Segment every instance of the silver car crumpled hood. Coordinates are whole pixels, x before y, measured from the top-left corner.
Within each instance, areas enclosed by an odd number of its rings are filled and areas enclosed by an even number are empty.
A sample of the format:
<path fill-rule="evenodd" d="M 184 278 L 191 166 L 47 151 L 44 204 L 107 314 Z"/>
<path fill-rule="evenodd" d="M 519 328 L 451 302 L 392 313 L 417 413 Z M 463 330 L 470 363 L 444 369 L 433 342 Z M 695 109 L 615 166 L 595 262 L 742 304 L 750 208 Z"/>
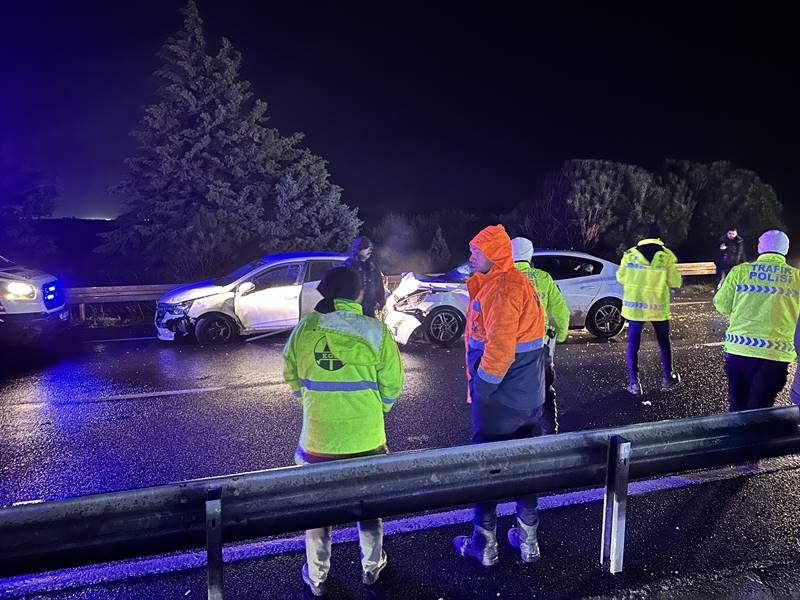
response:
<path fill-rule="evenodd" d="M 212 280 L 206 280 L 177 288 L 171 291 L 160 298 L 159 303 L 174 304 L 202 298 L 226 292 L 230 286 L 220 286 L 213 284 Z"/>

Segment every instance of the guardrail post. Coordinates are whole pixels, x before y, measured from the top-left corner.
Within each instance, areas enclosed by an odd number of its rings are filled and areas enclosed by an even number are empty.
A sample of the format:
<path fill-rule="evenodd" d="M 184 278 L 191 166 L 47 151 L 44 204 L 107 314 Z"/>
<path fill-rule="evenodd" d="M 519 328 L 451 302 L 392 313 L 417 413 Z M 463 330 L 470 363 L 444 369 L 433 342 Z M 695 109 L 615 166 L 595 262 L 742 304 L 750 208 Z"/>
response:
<path fill-rule="evenodd" d="M 83 303 L 79 304 L 79 318 L 81 322 L 86 321 L 86 310 L 85 305 L 86 304 Z"/>
<path fill-rule="evenodd" d="M 631 443 L 618 435 L 613 435 L 609 440 L 606 479 L 606 490 L 604 504 L 604 517 L 602 525 L 602 533 L 600 562 L 604 569 L 613 574 L 621 573 L 623 566 L 627 500 Z"/>
<path fill-rule="evenodd" d="M 223 565 L 222 542 L 222 521 L 221 488 L 213 488 L 208 491 L 207 500 L 205 504 L 206 512 L 207 558 L 208 592 L 208 600 L 223 600 Z"/>

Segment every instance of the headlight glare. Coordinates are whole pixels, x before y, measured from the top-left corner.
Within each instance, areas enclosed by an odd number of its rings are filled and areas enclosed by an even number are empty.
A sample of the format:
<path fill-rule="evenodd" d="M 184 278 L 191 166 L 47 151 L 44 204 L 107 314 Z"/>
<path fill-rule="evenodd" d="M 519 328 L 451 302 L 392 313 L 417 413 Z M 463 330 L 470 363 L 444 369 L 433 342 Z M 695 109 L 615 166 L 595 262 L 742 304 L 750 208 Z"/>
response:
<path fill-rule="evenodd" d="M 13 281 L 6 284 L 7 294 L 7 299 L 31 299 L 35 297 L 35 289 L 32 285 L 22 282 Z"/>

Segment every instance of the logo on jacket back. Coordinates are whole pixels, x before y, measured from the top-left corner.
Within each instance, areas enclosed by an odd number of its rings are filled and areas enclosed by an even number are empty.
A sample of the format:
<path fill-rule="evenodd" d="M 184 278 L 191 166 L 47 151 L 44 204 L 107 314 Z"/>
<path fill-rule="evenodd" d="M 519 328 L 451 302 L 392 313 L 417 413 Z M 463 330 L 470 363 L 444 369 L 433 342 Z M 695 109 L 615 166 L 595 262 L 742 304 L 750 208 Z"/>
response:
<path fill-rule="evenodd" d="M 324 337 L 317 342 L 314 351 L 314 357 L 318 366 L 323 369 L 329 371 L 334 371 L 343 368 L 344 364 L 341 360 L 332 353 L 325 337 Z"/>

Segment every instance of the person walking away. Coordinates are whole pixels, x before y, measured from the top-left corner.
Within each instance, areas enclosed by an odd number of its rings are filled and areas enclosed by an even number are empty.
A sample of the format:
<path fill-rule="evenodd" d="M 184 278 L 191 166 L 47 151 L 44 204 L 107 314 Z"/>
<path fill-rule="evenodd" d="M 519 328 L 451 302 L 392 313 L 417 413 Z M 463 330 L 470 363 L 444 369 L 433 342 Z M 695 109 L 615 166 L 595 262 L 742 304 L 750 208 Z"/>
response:
<path fill-rule="evenodd" d="M 545 401 L 542 422 L 543 433 L 548 434 L 558 433 L 558 407 L 556 401 L 554 357 L 556 342 L 564 342 L 568 335 L 570 311 L 560 290 L 548 272 L 535 268 L 532 262 L 534 247 L 532 241 L 523 237 L 512 238 L 512 249 L 514 266 L 526 276 L 536 289 L 544 311 L 546 328 L 545 345 L 546 354 L 545 363 Z"/>
<path fill-rule="evenodd" d="M 361 282 L 355 271 L 340 266 L 329 271 L 317 287 L 323 298 L 312 313 L 306 314 L 292 332 L 284 350 L 284 377 L 303 407 L 303 425 L 295 457 L 296 464 L 318 463 L 342 459 L 387 454 L 384 414 L 392 408 L 402 389 L 404 376 L 398 348 L 386 326 L 377 320 L 363 316 L 359 302 L 362 298 Z M 302 570 L 302 578 L 315 596 L 325 595 L 331 557 L 331 527 L 307 530 L 305 536 L 307 561 Z M 363 582 L 367 585 L 374 584 L 387 564 L 387 557 L 382 547 L 383 531 L 381 519 L 358 522 Z"/>
<path fill-rule="evenodd" d="M 719 312 L 729 318 L 729 325 L 725 335 L 725 369 L 728 379 L 728 400 L 730 412 L 752 409 L 770 407 L 787 381 L 789 364 L 796 359 L 794 336 L 800 311 L 800 271 L 785 262 L 789 247 L 789 238 L 783 231 L 769 230 L 759 238 L 758 249 L 759 255 L 755 262 L 741 264 L 733 268 L 714 297 L 714 305 Z"/>
<path fill-rule="evenodd" d="M 484 228 L 470 242 L 470 263 L 474 271 L 467 283 L 470 299 L 465 336 L 467 374 L 472 416 L 473 444 L 533 437 L 541 434 L 541 418 L 544 401 L 544 341 L 545 317 L 537 293 L 524 274 L 514 268 L 510 238 L 501 224 Z M 454 539 L 455 550 L 462 556 L 473 558 L 485 566 L 495 565 L 499 561 L 496 534 L 496 501 L 486 501 L 474 505 L 473 532 L 472 536 L 459 536 Z M 509 543 L 518 550 L 523 561 L 532 563 L 540 557 L 537 537 L 538 515 L 538 498 L 534 493 L 517 498 L 516 524 L 508 533 Z"/>
<path fill-rule="evenodd" d="M 744 240 L 740 237 L 736 228 L 732 228 L 723 235 L 719 243 L 719 258 L 717 264 L 717 290 L 721 285 L 723 280 L 730 270 L 735 266 L 745 261 L 744 244 Z"/>
<path fill-rule="evenodd" d="M 351 256 L 342 264 L 358 273 L 363 291 L 362 309 L 364 316 L 375 317 L 376 311 L 385 307 L 386 295 L 383 280 L 383 274 L 373 258 L 374 247 L 371 241 L 366 236 L 359 236 L 353 241 L 351 249 Z"/>
<path fill-rule="evenodd" d="M 660 350 L 663 373 L 661 389 L 666 392 L 679 384 L 680 377 L 673 367 L 673 358 L 670 339 L 670 288 L 679 288 L 683 279 L 677 269 L 677 259 L 658 236 L 658 228 L 654 226 L 651 230 L 651 237 L 642 240 L 635 246 L 624 253 L 617 272 L 617 279 L 624 289 L 622 315 L 628 322 L 627 362 L 629 379 L 627 390 L 631 395 L 642 395 L 644 391 L 639 378 L 638 355 L 643 327 L 648 322 L 652 323 Z"/>

